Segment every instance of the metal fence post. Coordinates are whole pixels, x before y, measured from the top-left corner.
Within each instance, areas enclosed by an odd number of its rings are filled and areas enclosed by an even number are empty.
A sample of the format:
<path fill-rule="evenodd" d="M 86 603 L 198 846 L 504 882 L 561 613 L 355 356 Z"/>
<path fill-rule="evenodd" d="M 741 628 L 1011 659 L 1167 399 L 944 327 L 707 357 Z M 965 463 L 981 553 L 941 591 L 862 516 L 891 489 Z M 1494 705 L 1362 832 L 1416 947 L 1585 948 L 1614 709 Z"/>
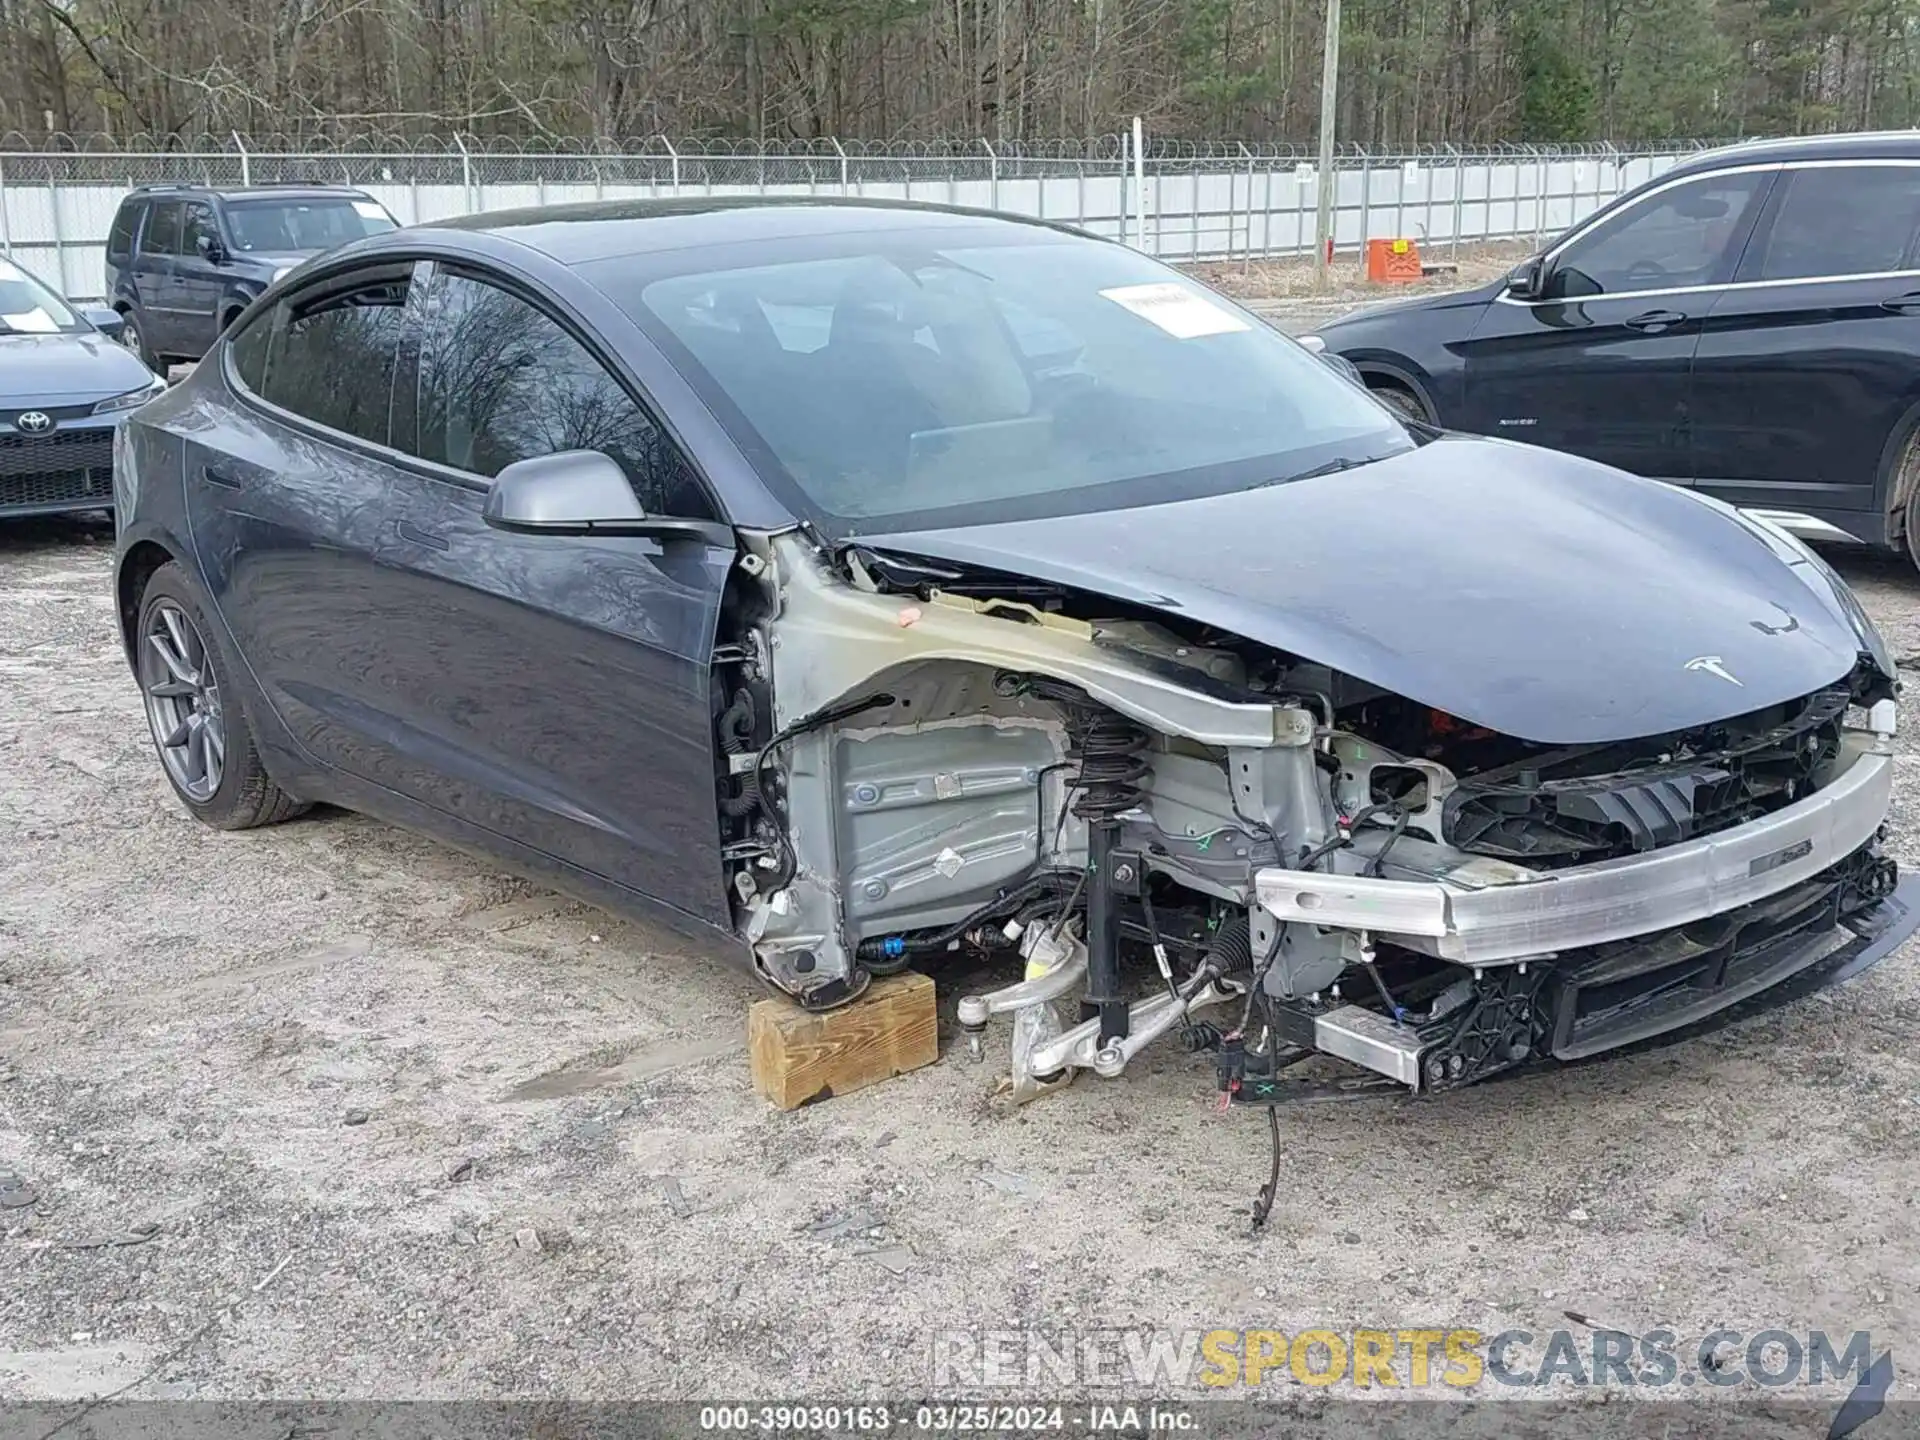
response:
<path fill-rule="evenodd" d="M 1145 218 L 1146 214 L 1143 119 L 1139 116 L 1135 116 L 1132 123 L 1133 155 L 1135 182 L 1135 214 L 1136 236 L 1135 248 L 1145 251 Z"/>
<path fill-rule="evenodd" d="M 71 294 L 66 265 L 66 251 L 60 207 L 61 187 L 49 181 L 48 195 L 54 251 L 56 286 L 59 293 L 64 296 Z"/>
<path fill-rule="evenodd" d="M 12 251 L 8 210 L 8 199 L 5 178 L 4 161 L 0 161 L 0 253 L 10 256 Z"/>
<path fill-rule="evenodd" d="M 1543 211 L 1546 193 L 1549 187 L 1549 174 L 1548 163 L 1541 152 L 1536 151 L 1536 180 L 1534 249 L 1539 250 L 1544 231 L 1544 218 Z"/>
<path fill-rule="evenodd" d="M 1196 152 L 1190 172 L 1191 194 L 1189 234 L 1190 260 L 1197 261 L 1200 257 L 1201 236 L 1200 213 L 1200 158 Z M 1159 182 L 1156 178 L 1156 197 L 1159 190 Z"/>
<path fill-rule="evenodd" d="M 474 203 L 471 158 L 460 134 L 456 131 L 453 137 L 461 159 L 463 203 L 468 212 L 477 208 Z"/>
<path fill-rule="evenodd" d="M 662 136 L 662 142 L 669 154 L 671 165 L 671 181 L 673 192 L 676 198 L 681 194 L 681 165 L 679 152 L 666 137 Z M 764 193 L 764 168 L 763 166 L 761 188 Z"/>
<path fill-rule="evenodd" d="M 1254 156 L 1244 143 L 1240 143 L 1239 148 L 1247 163 L 1246 224 L 1244 237 L 1243 268 L 1250 265 L 1253 246 L 1254 166 Z M 1231 258 L 1231 223 L 1230 219 L 1228 257 Z"/>
<path fill-rule="evenodd" d="M 1464 160 L 1460 152 L 1450 143 L 1447 148 L 1454 156 L 1453 195 L 1453 212 L 1451 256 L 1457 261 L 1460 244 L 1463 219 Z"/>
<path fill-rule="evenodd" d="M 230 135 L 239 153 L 241 169 L 241 181 L 243 186 L 251 186 L 250 155 L 244 142 L 237 131 L 230 131 Z"/>
<path fill-rule="evenodd" d="M 1358 244 L 1364 262 L 1367 245 L 1370 238 L 1371 158 L 1364 148 L 1360 146 L 1361 199 Z M 1336 235 L 1338 229 L 1337 220 L 1333 228 Z"/>
<path fill-rule="evenodd" d="M 998 157 L 993 147 L 984 137 L 980 137 L 979 142 L 988 155 L 990 163 L 989 180 L 989 209 L 999 210 L 999 174 Z"/>
<path fill-rule="evenodd" d="M 843 198 L 847 195 L 849 187 L 849 163 L 847 154 L 839 139 L 833 138 L 832 143 L 839 159 L 840 177 L 840 192 Z"/>

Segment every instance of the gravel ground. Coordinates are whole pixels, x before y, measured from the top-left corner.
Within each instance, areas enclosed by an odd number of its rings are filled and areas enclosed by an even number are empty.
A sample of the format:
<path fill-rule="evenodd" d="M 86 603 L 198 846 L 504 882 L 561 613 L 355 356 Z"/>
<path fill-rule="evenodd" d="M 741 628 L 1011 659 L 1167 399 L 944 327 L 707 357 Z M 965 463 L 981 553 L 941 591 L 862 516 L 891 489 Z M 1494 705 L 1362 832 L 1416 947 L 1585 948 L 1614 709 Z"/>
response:
<path fill-rule="evenodd" d="M 1325 290 L 1317 290 L 1310 259 L 1294 259 L 1212 262 L 1185 267 L 1197 277 L 1297 333 L 1327 321 L 1359 305 L 1483 285 L 1508 272 L 1535 247 L 1515 241 L 1468 246 L 1456 252 L 1443 249 L 1422 256 L 1436 271 L 1419 282 L 1384 286 L 1365 283 L 1359 257 L 1342 253 L 1330 268 Z"/>
<path fill-rule="evenodd" d="M 1249 1238 L 1245 1210 L 1268 1164 L 1263 1117 L 1215 1112 L 1207 1068 L 1165 1046 L 1117 1083 L 1088 1079 L 1011 1115 L 990 1100 L 996 1066 L 973 1067 L 953 1043 L 950 990 L 936 1066 L 793 1114 L 775 1114 L 749 1090 L 743 1040 L 754 984 L 681 944 L 370 820 L 332 812 L 254 834 L 213 834 L 190 820 L 166 790 L 112 629 L 106 529 L 33 522 L 0 536 L 0 966 L 0 1168 L 28 1177 L 38 1204 L 0 1212 L 0 1396 L 74 1400 L 129 1386 L 134 1397 L 682 1397 L 931 1393 L 934 1332 L 957 1328 L 1476 1326 L 1551 1331 L 1570 1309 L 1629 1330 L 1866 1330 L 1904 1356 L 1920 1334 L 1920 1255 L 1915 1252 L 1920 985 L 1911 947 L 1850 985 L 1669 1050 L 1412 1103 L 1383 1099 L 1286 1111 L 1282 1197 L 1266 1233 Z M 1890 557 L 1836 554 L 1900 656 L 1920 653 L 1920 577 Z M 1903 864 L 1918 864 L 1910 729 L 1892 842 Z"/>

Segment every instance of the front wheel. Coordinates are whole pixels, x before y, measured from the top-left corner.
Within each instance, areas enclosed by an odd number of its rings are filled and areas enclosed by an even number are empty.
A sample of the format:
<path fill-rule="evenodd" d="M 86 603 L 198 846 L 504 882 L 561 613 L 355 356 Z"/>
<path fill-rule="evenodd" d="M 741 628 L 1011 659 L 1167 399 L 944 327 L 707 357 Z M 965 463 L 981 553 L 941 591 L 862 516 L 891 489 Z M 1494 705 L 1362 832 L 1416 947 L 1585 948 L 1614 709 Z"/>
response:
<path fill-rule="evenodd" d="M 1906 495 L 1902 516 L 1906 551 L 1913 564 L 1920 568 L 1920 427 L 1904 443 L 1892 480 L 1893 493 Z"/>
<path fill-rule="evenodd" d="M 1368 386 L 1375 397 L 1404 418 L 1423 425 L 1430 425 L 1435 423 L 1420 398 L 1410 388 L 1391 382 L 1374 382 Z"/>
<path fill-rule="evenodd" d="M 162 373 L 162 363 L 149 347 L 141 323 L 133 311 L 123 312 L 123 325 L 120 338 L 122 345 L 140 359 L 148 369 L 157 373 Z"/>
<path fill-rule="evenodd" d="M 308 807 L 274 784 L 264 770 L 209 622 L 178 564 L 168 563 L 152 574 L 142 598 L 138 621 L 136 665 L 150 730 L 164 774 L 186 808 L 205 824 L 224 830 L 246 829 L 290 819 Z"/>

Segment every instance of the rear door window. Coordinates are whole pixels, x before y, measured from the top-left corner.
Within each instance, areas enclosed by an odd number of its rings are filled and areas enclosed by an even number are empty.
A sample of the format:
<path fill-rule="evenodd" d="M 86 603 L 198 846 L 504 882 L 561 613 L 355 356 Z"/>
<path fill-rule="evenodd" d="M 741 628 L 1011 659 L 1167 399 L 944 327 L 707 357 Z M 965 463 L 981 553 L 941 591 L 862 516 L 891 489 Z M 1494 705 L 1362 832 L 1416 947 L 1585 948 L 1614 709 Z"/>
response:
<path fill-rule="evenodd" d="M 384 266 L 342 276 L 288 296 L 245 328 L 232 342 L 233 363 L 241 382 L 263 400 L 330 430 L 381 445 L 388 444 L 390 403 L 412 267 Z"/>
<path fill-rule="evenodd" d="M 178 253 L 181 231 L 181 204 L 177 202 L 158 202 L 152 207 L 141 243 L 141 254 L 166 257 Z"/>
<path fill-rule="evenodd" d="M 1920 166 L 1827 166 L 1790 170 L 1782 177 L 1783 194 L 1775 198 L 1771 223 L 1750 247 L 1740 269 L 1740 280 L 1771 281 L 1881 274 L 1915 267 L 1916 232 L 1920 232 Z"/>

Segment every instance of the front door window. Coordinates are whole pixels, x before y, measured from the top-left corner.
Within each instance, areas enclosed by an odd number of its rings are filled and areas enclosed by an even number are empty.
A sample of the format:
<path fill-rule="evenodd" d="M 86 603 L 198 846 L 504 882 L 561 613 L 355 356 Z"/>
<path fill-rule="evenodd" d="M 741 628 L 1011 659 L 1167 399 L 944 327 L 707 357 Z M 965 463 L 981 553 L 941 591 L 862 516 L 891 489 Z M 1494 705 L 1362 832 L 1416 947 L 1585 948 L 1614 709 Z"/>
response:
<path fill-rule="evenodd" d="M 1746 234 L 1756 201 L 1772 178 L 1771 172 L 1748 171 L 1704 176 L 1660 191 L 1599 224 L 1571 243 L 1553 261 L 1547 297 L 1561 300 L 1708 285 L 1725 281 L 1738 257 L 1735 243 Z"/>

